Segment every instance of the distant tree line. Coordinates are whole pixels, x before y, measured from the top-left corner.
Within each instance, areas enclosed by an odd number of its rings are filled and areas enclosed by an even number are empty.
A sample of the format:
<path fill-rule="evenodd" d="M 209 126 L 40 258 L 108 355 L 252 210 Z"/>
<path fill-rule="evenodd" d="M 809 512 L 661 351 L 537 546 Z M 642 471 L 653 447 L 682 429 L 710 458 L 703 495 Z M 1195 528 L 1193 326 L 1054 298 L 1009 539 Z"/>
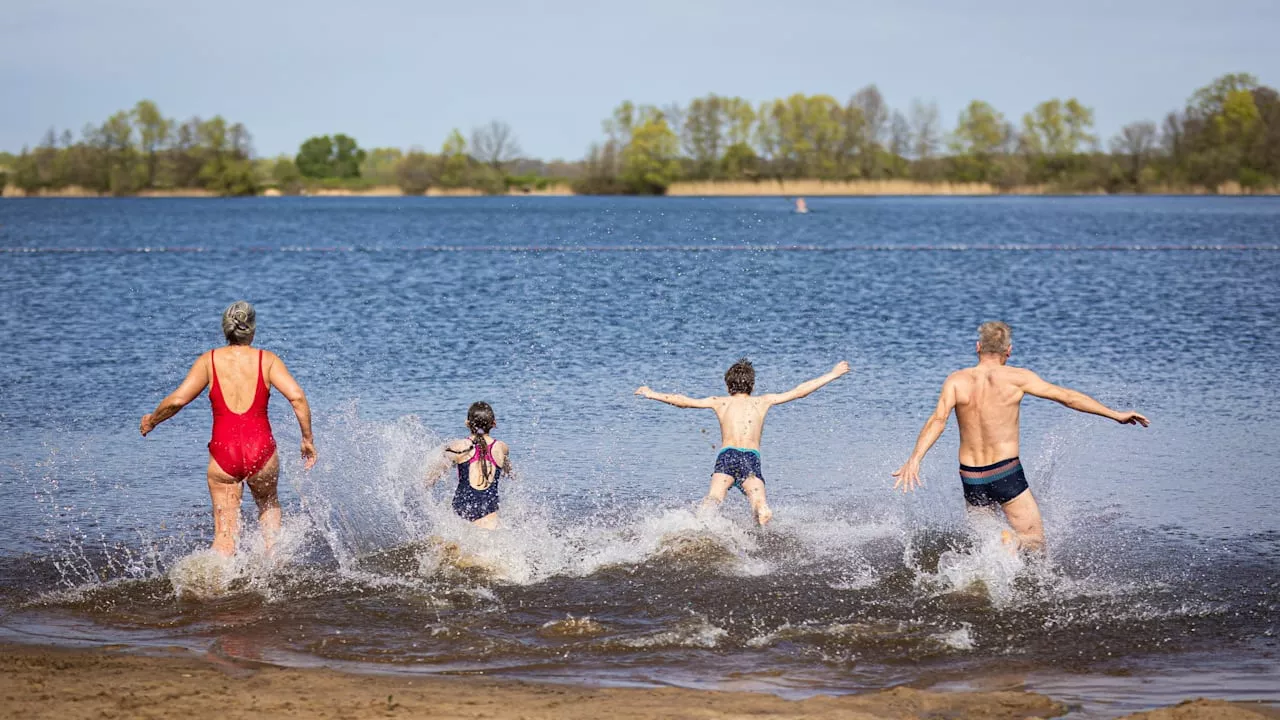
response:
<path fill-rule="evenodd" d="M 519 158 L 520 147 L 508 123 L 495 120 L 472 131 L 470 143 L 457 128 L 449 134 L 438 153 L 429 153 L 420 149 L 376 148 L 367 151 L 360 148 L 355 140 L 343 134 L 313 137 L 305 141 L 295 156 L 281 156 L 272 161 L 269 174 L 271 182 L 283 191 L 292 193 L 318 187 L 350 189 L 383 185 L 396 185 L 409 194 L 420 194 L 431 188 L 458 189 L 467 188 L 489 193 L 505 192 L 514 185 L 539 185 L 544 181 L 541 171 L 522 176 L 517 173 L 530 162 Z M 538 171 L 548 166 L 539 163 Z"/>
<path fill-rule="evenodd" d="M 181 122 L 165 118 L 154 103 L 145 100 L 81 131 L 80 138 L 50 130 L 40 144 L 15 156 L 0 153 L 0 187 L 10 182 L 30 194 L 76 186 L 92 192 L 126 195 L 151 190 L 199 189 L 222 195 L 248 195 L 272 187 L 289 194 L 324 188 L 356 189 L 392 184 L 413 195 L 434 188 L 470 188 L 491 194 L 563 181 L 585 194 L 660 194 L 678 180 L 753 181 L 777 179 L 909 179 L 924 182 L 984 182 L 1003 189 L 1031 185 L 1067 192 L 1120 192 L 1216 190 L 1231 182 L 1245 189 L 1274 188 L 1280 180 L 1280 95 L 1249 74 L 1228 74 L 1194 92 L 1184 108 L 1169 113 L 1160 124 L 1148 120 L 1127 125 L 1105 143 L 1095 134 L 1094 111 L 1074 98 L 1046 100 L 1014 122 L 987 103 L 976 99 L 963 108 L 950 131 L 944 128 L 937 105 L 914 102 L 904 112 L 890 107 L 874 84 L 861 89 L 842 103 L 830 95 L 795 95 L 754 105 L 743 98 L 711 95 L 663 107 L 623 102 L 603 124 L 605 139 L 592 145 L 581 162 L 546 162 L 525 158 L 509 124 L 496 120 L 472 130 L 469 139 L 455 128 L 435 153 L 395 148 L 363 149 L 345 133 L 305 139 L 295 155 L 255 159 L 248 129 L 219 117 Z"/>
<path fill-rule="evenodd" d="M 1063 191 L 1139 192 L 1160 189 L 1217 188 L 1232 181 L 1244 188 L 1275 187 L 1280 177 L 1280 95 L 1248 74 L 1229 74 L 1194 92 L 1185 108 L 1168 113 L 1160 127 L 1150 121 L 1128 124 L 1104 146 L 1094 131 L 1094 111 L 1074 98 L 1046 100 L 1014 123 L 986 102 L 975 100 L 965 107 L 948 133 L 943 127 L 937 105 L 913 102 L 906 112 L 890 108 L 875 85 L 864 87 L 843 103 L 828 95 L 795 95 L 754 106 L 743 98 L 712 95 L 665 107 L 622 103 L 604 123 L 605 139 L 591 146 L 575 188 L 586 193 L 660 193 L 677 180 L 821 179 L 834 181 L 897 178 L 923 181 L 984 182 L 1002 189 L 1035 184 Z"/>
<path fill-rule="evenodd" d="M 194 118 L 181 122 L 164 117 L 155 104 L 144 99 L 129 111 L 118 111 L 100 125 L 86 124 L 78 139 L 68 129 L 59 134 L 52 128 L 34 149 L 26 149 L 6 161 L 5 180 L 29 193 L 75 186 L 91 192 L 126 195 L 152 189 L 199 188 L 223 195 L 245 195 L 257 192 L 258 186 L 250 159 L 252 155 L 251 136 L 241 123 L 230 123 L 220 116 L 207 120 Z"/>

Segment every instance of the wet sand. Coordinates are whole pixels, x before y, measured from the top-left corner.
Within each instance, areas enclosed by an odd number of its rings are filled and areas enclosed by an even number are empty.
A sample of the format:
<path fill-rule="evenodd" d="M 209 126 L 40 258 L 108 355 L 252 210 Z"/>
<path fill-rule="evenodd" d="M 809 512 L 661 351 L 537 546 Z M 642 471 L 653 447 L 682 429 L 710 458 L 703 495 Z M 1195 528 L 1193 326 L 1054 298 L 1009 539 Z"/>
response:
<path fill-rule="evenodd" d="M 1068 708 L 1048 697 L 1028 692 L 932 692 L 901 687 L 873 693 L 792 701 L 761 693 L 704 691 L 673 688 L 639 689 L 582 687 L 474 677 L 364 675 L 319 669 L 291 669 L 268 666 L 244 667 L 210 657 L 196 657 L 184 651 L 145 656 L 107 651 L 0 644 L 0 716 L 19 718 L 143 718 L 183 716 L 188 719 L 285 717 L 354 719 L 398 717 L 468 718 L 725 718 L 751 716 L 778 718 L 1042 718 L 1063 715 Z M 1280 718 L 1280 711 L 1260 706 L 1204 700 L 1140 715 L 1151 720 Z"/>

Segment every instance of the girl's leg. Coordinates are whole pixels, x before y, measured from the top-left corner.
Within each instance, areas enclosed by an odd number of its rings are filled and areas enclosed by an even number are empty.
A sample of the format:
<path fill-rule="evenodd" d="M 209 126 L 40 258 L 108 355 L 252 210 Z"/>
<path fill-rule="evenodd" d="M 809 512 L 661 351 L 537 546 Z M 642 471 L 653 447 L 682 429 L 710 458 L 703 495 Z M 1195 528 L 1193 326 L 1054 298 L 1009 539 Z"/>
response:
<path fill-rule="evenodd" d="M 472 521 L 473 525 L 480 528 L 488 530 L 493 530 L 498 528 L 498 512 L 494 512 Z"/>

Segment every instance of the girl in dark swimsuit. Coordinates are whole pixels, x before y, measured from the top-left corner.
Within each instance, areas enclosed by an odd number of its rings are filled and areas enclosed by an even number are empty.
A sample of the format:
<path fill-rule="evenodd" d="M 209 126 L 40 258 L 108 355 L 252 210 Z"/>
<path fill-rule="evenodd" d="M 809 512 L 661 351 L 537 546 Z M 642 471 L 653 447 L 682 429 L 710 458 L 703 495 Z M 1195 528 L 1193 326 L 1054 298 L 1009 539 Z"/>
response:
<path fill-rule="evenodd" d="M 497 528 L 499 504 L 499 484 L 504 475 L 510 478 L 513 474 L 507 444 L 488 435 L 497 423 L 492 407 L 487 402 L 476 402 L 469 407 L 466 425 L 471 434 L 469 438 L 452 442 L 446 445 L 443 455 L 444 463 L 436 464 L 428 474 L 428 484 L 434 484 L 451 463 L 457 467 L 458 483 L 451 506 L 457 515 L 484 529 Z"/>

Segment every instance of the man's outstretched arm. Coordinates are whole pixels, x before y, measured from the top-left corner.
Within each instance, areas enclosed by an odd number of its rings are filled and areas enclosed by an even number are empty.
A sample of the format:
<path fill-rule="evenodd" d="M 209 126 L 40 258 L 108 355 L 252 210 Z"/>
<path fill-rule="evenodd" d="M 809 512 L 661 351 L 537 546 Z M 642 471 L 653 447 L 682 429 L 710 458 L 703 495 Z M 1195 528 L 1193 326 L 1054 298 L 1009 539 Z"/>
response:
<path fill-rule="evenodd" d="M 849 372 L 850 368 L 848 361 L 841 361 L 835 365 L 831 371 L 817 378 L 807 381 L 784 393 L 767 394 L 763 397 L 774 405 L 788 402 L 805 397 L 820 388 Z"/>
<path fill-rule="evenodd" d="M 894 489 L 901 489 L 904 493 L 912 491 L 922 483 L 919 477 L 919 469 L 924 457 L 944 431 L 950 415 L 955 406 L 955 386 L 949 378 L 944 384 L 935 410 L 926 421 L 919 435 L 911 456 L 905 464 L 891 475 L 896 478 Z"/>
<path fill-rule="evenodd" d="M 177 413 L 202 393 L 209 383 L 209 371 L 202 354 L 193 364 L 187 376 L 176 390 L 161 401 L 154 411 L 143 416 L 140 423 L 140 432 L 144 437 L 157 426 Z"/>
<path fill-rule="evenodd" d="M 1116 411 L 1106 406 L 1084 393 L 1047 382 L 1031 371 L 1026 371 L 1025 379 L 1019 384 L 1024 393 L 1054 401 L 1075 410 L 1108 418 L 1122 424 L 1138 424 L 1144 427 L 1149 426 L 1149 421 L 1145 416 L 1133 411 Z"/>
<path fill-rule="evenodd" d="M 680 408 L 715 408 L 715 398 L 691 398 L 685 395 L 664 393 L 659 393 L 652 390 L 647 386 L 642 386 L 635 391 L 636 395 L 666 403 Z"/>

